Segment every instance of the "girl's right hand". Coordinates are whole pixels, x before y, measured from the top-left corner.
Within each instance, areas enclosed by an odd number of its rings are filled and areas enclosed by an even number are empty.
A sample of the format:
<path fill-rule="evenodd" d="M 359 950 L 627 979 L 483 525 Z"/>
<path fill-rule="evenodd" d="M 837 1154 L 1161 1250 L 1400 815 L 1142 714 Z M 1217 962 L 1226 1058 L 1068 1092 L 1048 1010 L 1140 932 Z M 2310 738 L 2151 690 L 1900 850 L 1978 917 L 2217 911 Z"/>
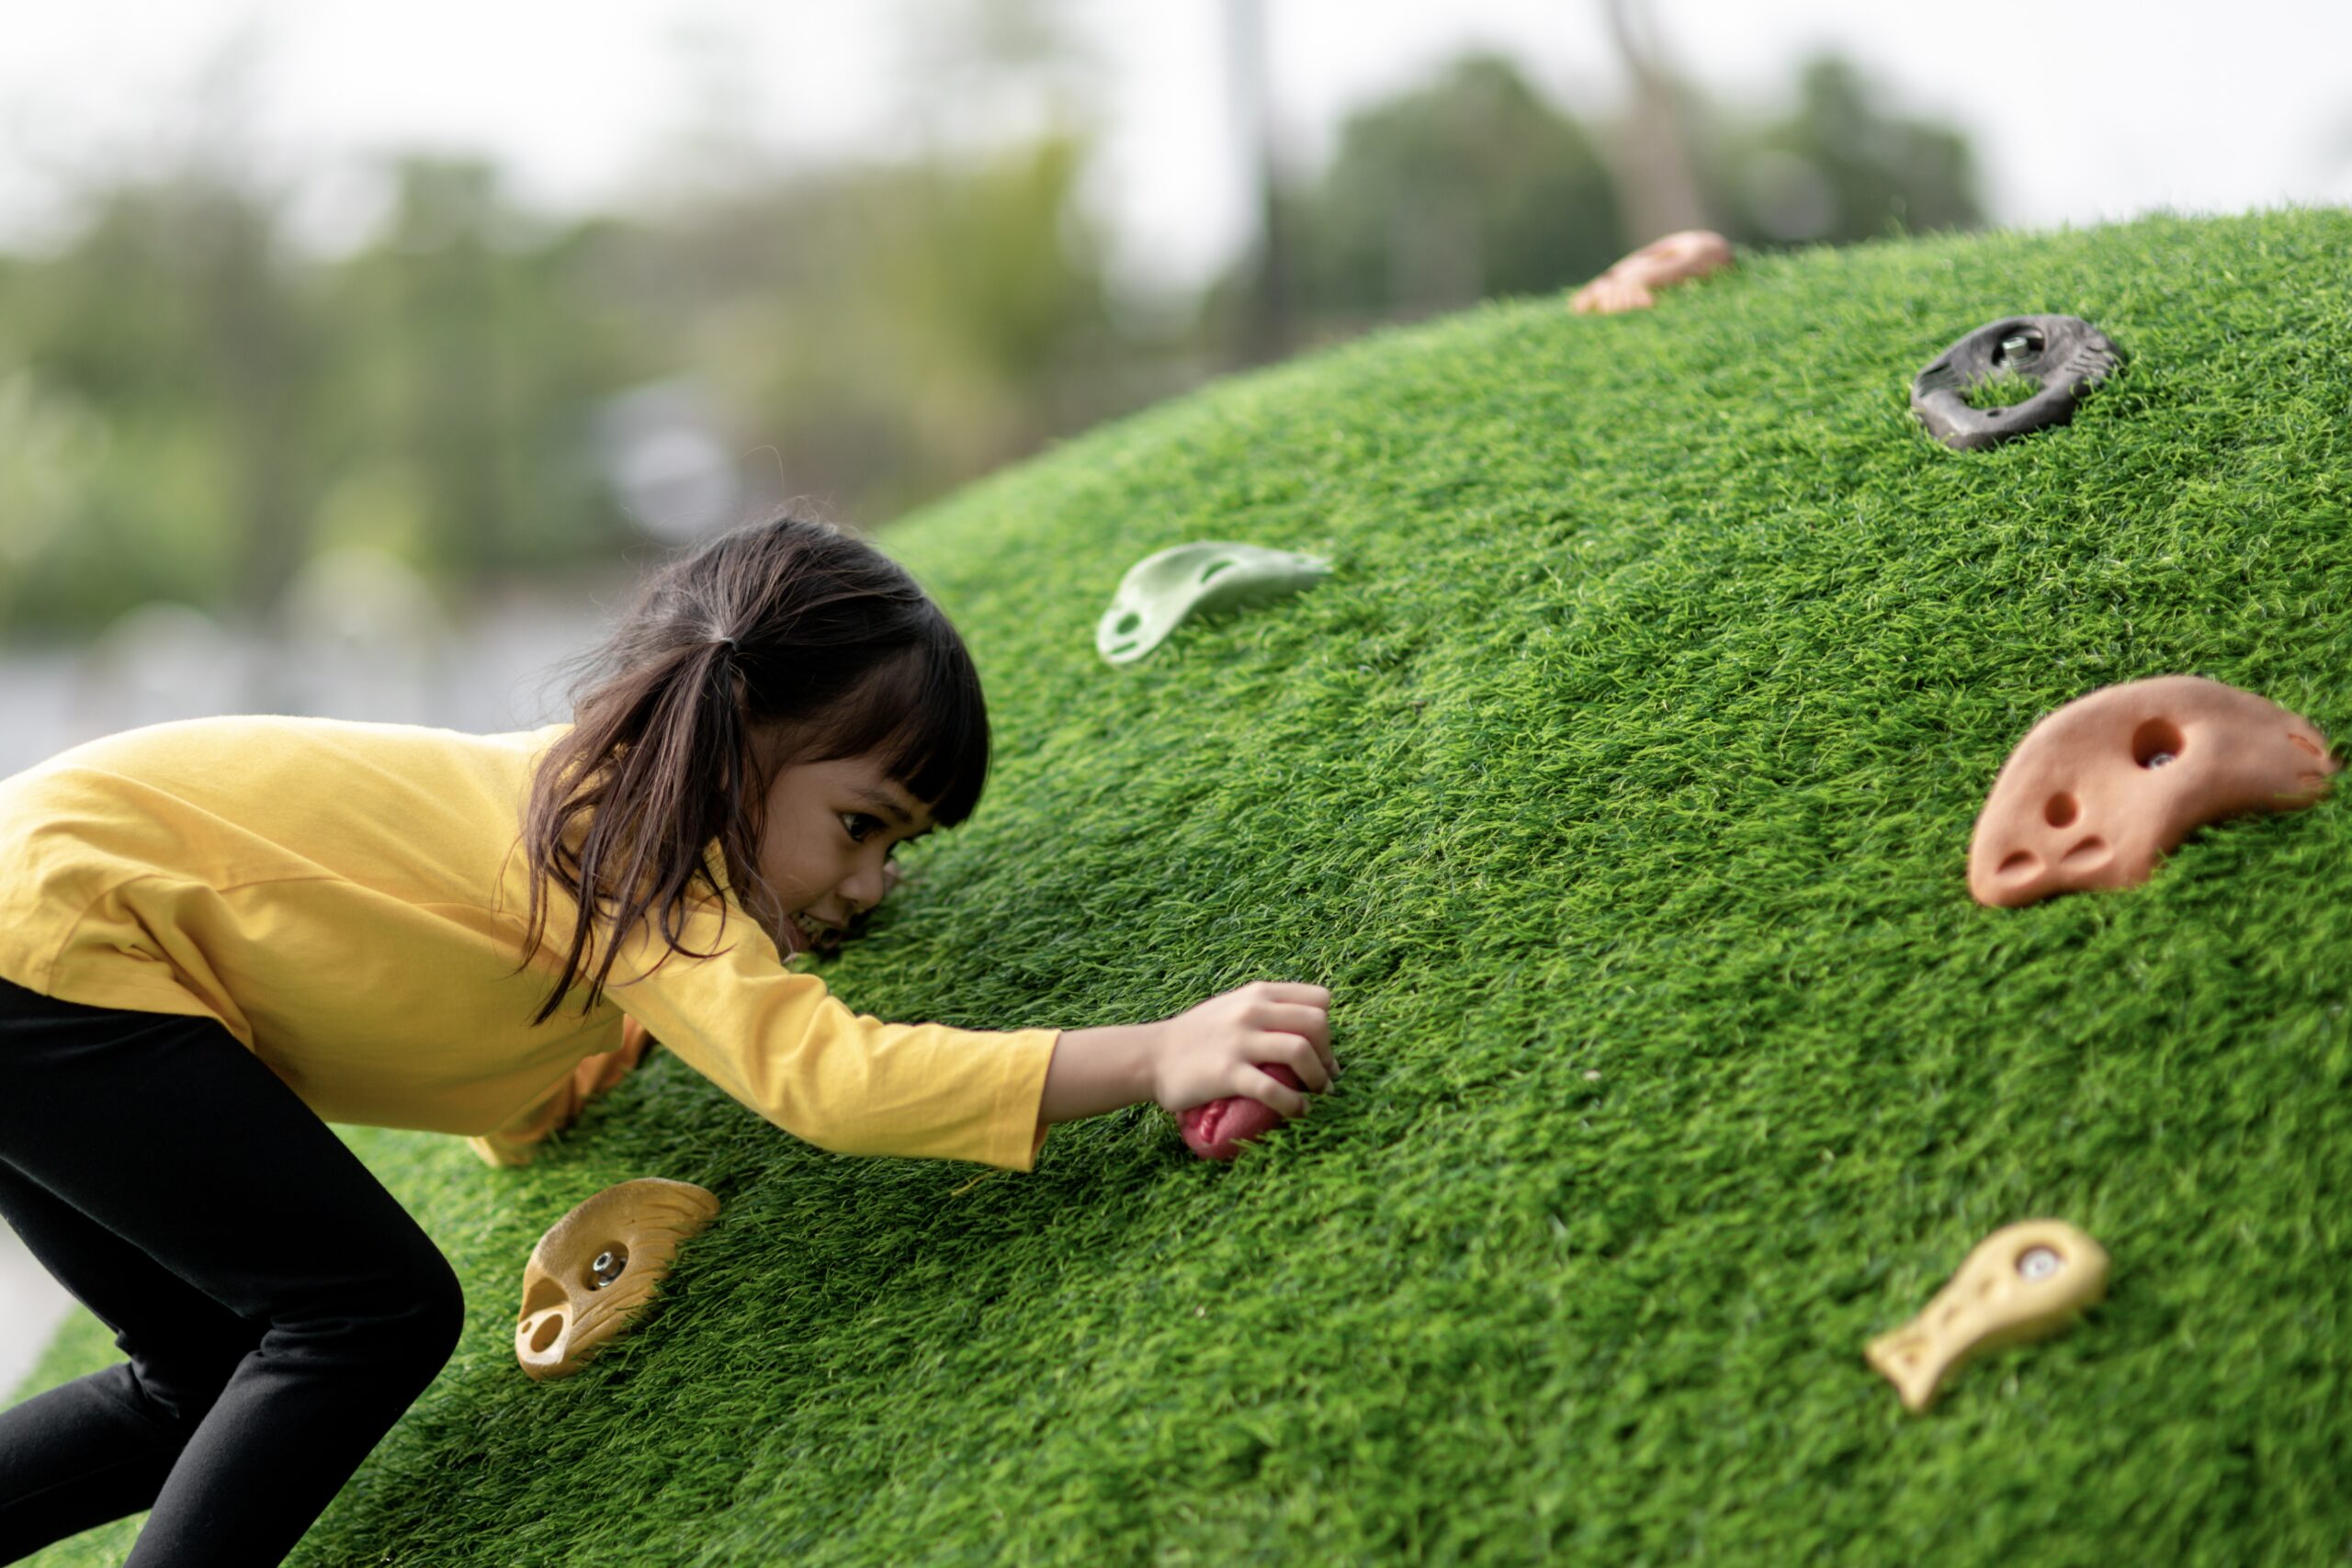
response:
<path fill-rule="evenodd" d="M 1159 1104 L 1172 1113 L 1228 1096 L 1241 1095 L 1264 1104 L 1287 1118 L 1306 1114 L 1310 1100 L 1261 1070 L 1256 1064 L 1278 1062 L 1290 1066 L 1311 1091 L 1326 1091 L 1339 1071 L 1329 1043 L 1329 991 L 1323 987 L 1305 983 L 1256 981 L 1213 998 L 1157 1025 L 1159 1037 L 1152 1060 L 1152 1092 Z"/>

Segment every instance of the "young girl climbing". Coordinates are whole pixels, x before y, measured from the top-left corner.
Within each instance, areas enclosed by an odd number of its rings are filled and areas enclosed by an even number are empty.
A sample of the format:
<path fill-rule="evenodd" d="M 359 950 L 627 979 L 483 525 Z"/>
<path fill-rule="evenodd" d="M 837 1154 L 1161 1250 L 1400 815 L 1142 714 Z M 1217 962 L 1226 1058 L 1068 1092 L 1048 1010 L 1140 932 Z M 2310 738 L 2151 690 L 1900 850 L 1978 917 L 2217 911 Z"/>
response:
<path fill-rule="evenodd" d="M 988 767 L 989 732 L 978 674 L 946 618 L 888 558 L 832 528 L 786 519 L 729 534 L 663 570 L 616 634 L 570 724 L 506 736 L 283 717 L 164 724 L 82 746 L 0 784 L 0 1213 L 65 1286 L 113 1328 L 130 1359 L 0 1413 L 0 1562 L 137 1509 L 152 1509 L 131 1564 L 254 1564 L 280 1559 L 452 1352 L 463 1315 L 458 1283 L 435 1246 L 327 1127 L 327 1121 L 527 1138 L 585 1059 L 620 1048 L 626 1018 L 767 1120 L 825 1149 L 1031 1166 L 1050 1124 L 1152 1099 L 1172 1111 L 1237 1094 L 1296 1116 L 1308 1100 L 1252 1064 L 1283 1063 L 1313 1091 L 1332 1081 L 1327 990 L 1260 981 L 1142 1025 L 985 1032 L 858 1016 L 786 957 L 847 926 L 885 896 L 894 846 L 972 813 Z"/>

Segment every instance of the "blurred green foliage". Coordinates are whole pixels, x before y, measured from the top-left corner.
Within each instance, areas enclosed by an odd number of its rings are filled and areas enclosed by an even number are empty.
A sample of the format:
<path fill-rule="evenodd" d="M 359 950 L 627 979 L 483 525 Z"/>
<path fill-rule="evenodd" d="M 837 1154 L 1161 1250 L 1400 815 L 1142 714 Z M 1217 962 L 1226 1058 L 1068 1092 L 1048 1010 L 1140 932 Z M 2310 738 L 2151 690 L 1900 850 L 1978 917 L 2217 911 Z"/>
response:
<path fill-rule="evenodd" d="M 98 174 L 72 196 L 78 220 L 40 253 L 0 256 L 0 634 L 77 636 L 146 601 L 174 598 L 266 629 L 289 581 L 321 550 L 358 546 L 388 553 L 443 585 L 612 557 L 662 520 L 630 516 L 607 483 L 598 414 L 613 399 L 657 382 L 692 386 L 748 484 L 741 506 L 790 498 L 820 513 L 874 524 L 1068 434 L 1162 398 L 1254 355 L 1235 329 L 1267 255 L 1283 271 L 1274 343 L 1302 344 L 1495 296 L 1572 286 L 1646 236 L 1623 232 L 1609 141 L 1547 100 L 1509 60 L 1478 55 L 1352 117 L 1327 169 L 1278 186 L 1271 208 L 1289 243 L 1261 247 L 1172 314 L 1122 309 L 1104 235 L 1081 199 L 1094 118 L 1073 99 L 1019 138 L 970 147 L 945 127 L 901 157 L 783 170 L 694 152 L 695 172 L 656 207 L 556 221 L 522 205 L 492 164 L 438 155 L 395 160 L 383 217 L 362 244 L 330 255 L 294 243 L 294 193 L 238 144 L 196 145 L 165 172 Z M 1853 68 L 1827 60 L 1806 68 L 1793 109 L 1776 120 L 1726 116 L 1692 98 L 1696 175 L 1720 227 L 1745 243 L 1792 243 L 1979 221 L 1965 144 L 1956 133 L 1887 115 Z M 1053 48 L 1023 32 L 1001 70 L 1052 70 Z"/>
<path fill-rule="evenodd" d="M 1690 112 L 1701 124 L 1699 171 L 1714 226 L 1737 242 L 1755 244 L 1806 243 L 1846 243 L 1903 232 L 1974 228 L 1984 221 L 1972 151 L 1965 136 L 1951 127 L 1903 116 L 1881 106 L 1878 95 L 1855 65 L 1833 55 L 1806 62 L 1798 73 L 1794 106 L 1783 115 L 1761 118 L 1725 114 L 1694 102 Z"/>
<path fill-rule="evenodd" d="M 1295 195 L 1299 296 L 1315 310 L 1372 319 L 1464 306 L 1490 295 L 1534 292 L 1579 281 L 1607 267 L 1626 247 L 1611 176 L 1591 138 L 1574 118 L 1546 102 L 1510 62 L 1496 56 L 1471 56 L 1430 84 L 1374 106 L 1347 121 L 1334 162 L 1322 178 Z"/>

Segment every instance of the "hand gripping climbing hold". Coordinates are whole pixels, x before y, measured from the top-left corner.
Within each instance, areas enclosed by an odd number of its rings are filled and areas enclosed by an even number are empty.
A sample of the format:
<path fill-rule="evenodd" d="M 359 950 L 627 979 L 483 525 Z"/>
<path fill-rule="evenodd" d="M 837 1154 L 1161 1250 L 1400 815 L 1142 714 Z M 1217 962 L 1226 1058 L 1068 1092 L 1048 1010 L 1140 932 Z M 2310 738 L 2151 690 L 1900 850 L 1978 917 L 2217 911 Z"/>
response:
<path fill-rule="evenodd" d="M 533 1250 L 525 1270 L 522 1306 L 515 1333 L 515 1353 L 524 1371 L 537 1381 L 568 1376 L 608 1343 L 628 1330 L 672 1265 L 678 1248 L 709 1224 L 720 1206 L 714 1193 L 688 1183 L 650 1177 L 616 1185 L 589 1198 L 553 1224 Z"/>
<path fill-rule="evenodd" d="M 1316 585 L 1330 573 L 1330 563 L 1318 558 L 1235 543 L 1212 541 L 1180 546 L 1154 554 L 1136 563 L 1122 579 L 1113 603 L 1098 623 L 1095 643 L 1101 655 L 1114 664 L 1135 660 L 1151 651 L 1185 618 L 1257 605 Z"/>
<path fill-rule="evenodd" d="M 1957 1273 L 1916 1318 L 1869 1343 L 1864 1353 L 1871 1365 L 1894 1383 L 1906 1409 L 1917 1414 L 1931 1403 L 1948 1375 L 1979 1351 L 2048 1337 L 2104 1296 L 2110 1260 L 2098 1242 L 2068 1223 L 2046 1219 L 2022 1222 L 1998 1229 L 1972 1250 Z"/>
<path fill-rule="evenodd" d="M 1969 853 L 1969 886 L 1977 901 L 1997 907 L 2023 906 L 2062 891 L 2136 886 L 2149 878 L 2157 862 L 2197 828 L 2249 810 L 2298 808 L 2320 799 L 2338 767 L 2323 736 L 2310 722 L 2249 692 L 2200 677 L 2174 674 L 2100 689 L 2052 711 L 2029 731 L 2000 771 L 1976 824 Z"/>
<path fill-rule="evenodd" d="M 1570 296 L 1569 307 L 1576 313 L 1617 313 L 1653 306 L 1657 291 L 1689 278 L 1704 276 L 1729 266 L 1734 259 L 1730 245 L 1719 233 L 1695 230 L 1667 234 L 1627 255 Z"/>
<path fill-rule="evenodd" d="M 1961 338 L 1914 378 L 1910 406 L 1933 435 L 1949 446 L 1964 450 L 1984 448 L 2017 435 L 2070 422 L 2083 393 L 2110 372 L 2120 358 L 2111 341 L 2086 321 L 2070 315 L 2004 317 Z M 2041 389 L 2025 401 L 2002 408 L 1976 409 L 1967 402 L 1968 389 L 1996 378 L 2012 375 L 2035 380 Z"/>
<path fill-rule="evenodd" d="M 1286 1120 L 1278 1111 L 1246 1096 L 1231 1096 L 1190 1108 L 1180 1114 L 1180 1128 L 1185 1144 L 1202 1157 L 1229 1161 L 1238 1156 L 1240 1145 L 1252 1141 Z M 1304 1086 L 1293 1069 L 1279 1063 L 1259 1063 L 1258 1067 L 1290 1089 L 1304 1090 Z"/>

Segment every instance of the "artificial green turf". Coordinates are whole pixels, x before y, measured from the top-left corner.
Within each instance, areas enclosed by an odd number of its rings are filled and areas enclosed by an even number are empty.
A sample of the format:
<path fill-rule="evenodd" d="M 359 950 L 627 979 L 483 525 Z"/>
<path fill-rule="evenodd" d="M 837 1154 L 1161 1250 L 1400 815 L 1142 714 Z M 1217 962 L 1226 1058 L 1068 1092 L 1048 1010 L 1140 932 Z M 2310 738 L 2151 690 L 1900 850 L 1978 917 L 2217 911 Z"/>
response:
<path fill-rule="evenodd" d="M 1962 400 L 1969 407 L 1979 410 L 2013 406 L 2028 401 L 2041 391 L 2042 386 L 2038 378 L 2005 373 L 1988 377 L 1970 384 L 1962 389 Z"/>
<path fill-rule="evenodd" d="M 1346 1082 L 1309 1118 L 1224 1168 L 1193 1159 L 1149 1107 L 1057 1130 L 1034 1175 L 822 1155 L 771 1130 L 662 1057 L 530 1171 L 487 1171 L 452 1140 L 368 1133 L 356 1141 L 460 1267 L 473 1314 L 458 1356 L 313 1531 L 298 1562 L 460 1564 L 1517 1562 L 2318 1563 L 2352 1553 L 2346 1190 L 2352 1190 L 2352 817 L 2340 800 L 2203 832 L 2144 888 L 1992 911 L 1964 891 L 1966 839 L 1996 769 L 2036 716 L 2099 684 L 2178 671 L 2231 681 L 2352 736 L 2352 214 L 2300 212 L 1763 257 L 1619 319 L 1532 299 L 1375 338 L 1156 409 L 970 490 L 887 535 L 964 626 L 989 681 L 1001 750 L 989 797 L 830 975 L 861 1010 L 994 1027 L 1144 1020 L 1261 975 L 1329 983 Z M 509 1348 L 521 1262 L 542 1227 L 601 1186 L 648 1173 L 704 1182 L 726 1201 L 646 1330 L 571 1382 L 530 1384 Z M 2080 1224 L 2113 1254 L 2110 1298 L 2066 1337 L 1970 1367 L 1928 1417 L 1906 1416 L 1860 1348 L 1919 1308 L 1987 1231 L 2037 1214 Z M 2068 426 L 1967 455 L 1928 440 L 1905 409 L 1909 377 L 1956 336 L 2004 313 L 2081 314 L 2129 355 Z M 1092 652 L 1091 624 L 1136 558 L 1193 538 L 1235 538 L 1333 558 L 1329 582 L 1112 669 Z M 41 1375 L 98 1364 L 104 1342 L 75 1332 Z M 40 1561 L 111 1562 L 121 1529 Z"/>

